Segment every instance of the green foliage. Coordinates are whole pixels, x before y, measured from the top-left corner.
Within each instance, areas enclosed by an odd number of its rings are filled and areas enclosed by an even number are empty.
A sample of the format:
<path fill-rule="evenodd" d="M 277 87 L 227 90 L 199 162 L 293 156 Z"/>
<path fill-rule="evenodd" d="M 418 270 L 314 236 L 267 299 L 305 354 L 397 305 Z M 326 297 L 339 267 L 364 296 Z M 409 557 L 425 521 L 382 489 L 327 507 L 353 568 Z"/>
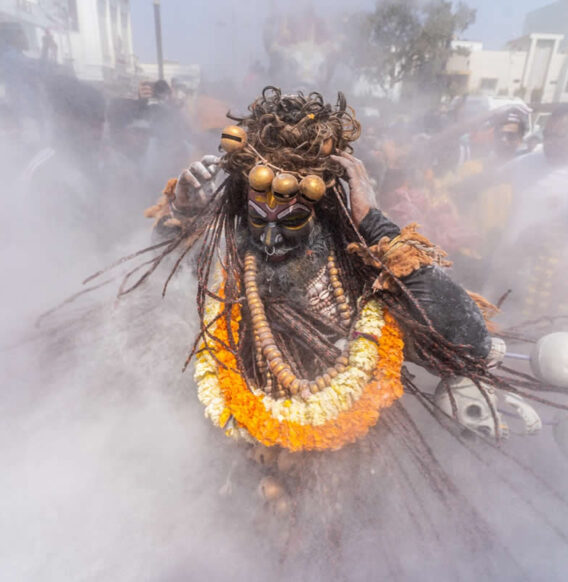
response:
<path fill-rule="evenodd" d="M 354 18 L 349 52 L 352 64 L 365 72 L 367 76 L 377 82 L 387 94 L 391 93 L 395 86 L 402 82 L 411 81 L 424 90 L 431 89 L 438 82 L 453 51 L 451 41 L 475 21 L 475 12 L 462 2 L 454 6 L 454 2 L 443 0 L 435 0 L 425 3 L 418 0 L 379 0 L 373 14 L 359 15 Z"/>

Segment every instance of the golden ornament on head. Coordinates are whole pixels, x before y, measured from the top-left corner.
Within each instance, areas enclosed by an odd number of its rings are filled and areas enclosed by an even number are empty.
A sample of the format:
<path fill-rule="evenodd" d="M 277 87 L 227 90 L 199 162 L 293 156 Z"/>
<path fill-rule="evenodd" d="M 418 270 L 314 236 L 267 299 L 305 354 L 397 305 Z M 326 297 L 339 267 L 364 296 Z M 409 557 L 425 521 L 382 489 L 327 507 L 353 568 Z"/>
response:
<path fill-rule="evenodd" d="M 290 200 L 298 192 L 299 186 L 297 178 L 293 175 L 289 173 L 281 173 L 276 176 L 272 182 L 272 191 L 274 196 L 277 200 L 284 201 Z"/>
<path fill-rule="evenodd" d="M 253 167 L 250 172 L 248 177 L 250 186 L 254 190 L 261 192 L 265 192 L 270 189 L 271 186 L 274 179 L 274 173 L 272 169 L 265 165 L 260 164 Z"/>
<path fill-rule="evenodd" d="M 226 152 L 231 153 L 240 150 L 247 144 L 247 135 L 245 130 L 239 126 L 231 125 L 225 127 L 222 131 L 220 147 Z"/>
<path fill-rule="evenodd" d="M 308 201 L 314 203 L 318 202 L 325 195 L 326 189 L 326 185 L 321 177 L 314 175 L 308 175 L 302 179 L 299 186 L 302 196 Z"/>
<path fill-rule="evenodd" d="M 331 154 L 333 149 L 334 143 L 334 142 L 333 138 L 329 137 L 330 138 L 325 139 L 321 145 L 320 148 L 320 154 L 324 156 L 327 156 Z"/>

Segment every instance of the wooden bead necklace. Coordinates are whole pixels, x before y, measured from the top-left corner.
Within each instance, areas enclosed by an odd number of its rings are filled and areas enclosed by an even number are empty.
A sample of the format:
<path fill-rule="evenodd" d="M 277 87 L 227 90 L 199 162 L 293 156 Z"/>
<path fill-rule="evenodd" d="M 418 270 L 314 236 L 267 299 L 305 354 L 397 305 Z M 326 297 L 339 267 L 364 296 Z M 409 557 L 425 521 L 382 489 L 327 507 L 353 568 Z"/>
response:
<path fill-rule="evenodd" d="M 316 393 L 328 387 L 332 379 L 346 370 L 349 360 L 345 352 L 338 357 L 335 364 L 313 380 L 298 378 L 278 347 L 267 319 L 263 303 L 257 285 L 258 268 L 256 255 L 250 251 L 245 254 L 244 269 L 244 281 L 245 293 L 252 321 L 256 353 L 256 363 L 260 371 L 266 374 L 267 381 L 263 389 L 267 393 L 272 392 L 274 396 L 281 398 L 291 395 L 299 395 L 305 398 L 311 393 Z M 330 281 L 338 308 L 341 323 L 348 328 L 353 314 L 341 282 L 334 254 L 330 253 L 327 264 Z"/>

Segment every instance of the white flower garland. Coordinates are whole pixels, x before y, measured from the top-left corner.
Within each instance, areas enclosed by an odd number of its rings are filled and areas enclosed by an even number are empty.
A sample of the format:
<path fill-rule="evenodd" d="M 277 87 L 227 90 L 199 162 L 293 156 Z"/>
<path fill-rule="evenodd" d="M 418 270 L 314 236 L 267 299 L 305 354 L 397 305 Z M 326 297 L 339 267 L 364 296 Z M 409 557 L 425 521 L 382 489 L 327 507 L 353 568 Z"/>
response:
<path fill-rule="evenodd" d="M 340 413 L 348 410 L 360 397 L 365 387 L 371 380 L 378 363 L 379 356 L 377 343 L 362 335 L 350 342 L 349 353 L 349 363 L 346 370 L 332 379 L 329 386 L 315 394 L 311 394 L 305 399 L 299 396 L 284 400 L 278 400 L 266 395 L 257 386 L 250 389 L 261 398 L 266 409 L 278 422 L 287 421 L 305 425 L 318 426 L 336 418 Z M 250 441 L 251 437 L 245 429 L 234 424 L 227 408 L 217 374 L 217 364 L 212 356 L 206 351 L 200 351 L 197 357 L 194 377 L 198 387 L 198 398 L 205 407 L 204 414 L 217 426 L 224 428 L 227 435 L 234 438 L 245 438 Z M 355 325 L 355 331 L 379 339 L 384 325 L 383 311 L 379 302 L 375 299 L 371 299 L 365 304 Z M 212 321 L 221 312 L 221 303 L 208 296 L 205 307 L 206 314 L 205 323 Z"/>

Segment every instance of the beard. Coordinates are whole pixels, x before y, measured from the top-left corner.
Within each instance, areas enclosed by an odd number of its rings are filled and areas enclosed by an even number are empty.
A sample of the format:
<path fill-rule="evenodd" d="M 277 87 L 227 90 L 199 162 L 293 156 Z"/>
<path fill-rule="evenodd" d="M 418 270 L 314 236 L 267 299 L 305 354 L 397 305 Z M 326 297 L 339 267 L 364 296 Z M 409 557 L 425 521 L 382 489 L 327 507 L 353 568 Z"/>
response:
<path fill-rule="evenodd" d="M 259 290 L 262 296 L 281 297 L 286 297 L 287 302 L 296 302 L 305 303 L 306 291 L 308 285 L 326 264 L 331 246 L 331 236 L 321 223 L 316 222 L 307 238 L 293 247 L 283 259 L 277 262 L 268 262 L 264 247 L 260 242 L 252 238 L 247 230 L 243 245 L 246 250 L 252 250 L 258 256 L 258 282 Z"/>

